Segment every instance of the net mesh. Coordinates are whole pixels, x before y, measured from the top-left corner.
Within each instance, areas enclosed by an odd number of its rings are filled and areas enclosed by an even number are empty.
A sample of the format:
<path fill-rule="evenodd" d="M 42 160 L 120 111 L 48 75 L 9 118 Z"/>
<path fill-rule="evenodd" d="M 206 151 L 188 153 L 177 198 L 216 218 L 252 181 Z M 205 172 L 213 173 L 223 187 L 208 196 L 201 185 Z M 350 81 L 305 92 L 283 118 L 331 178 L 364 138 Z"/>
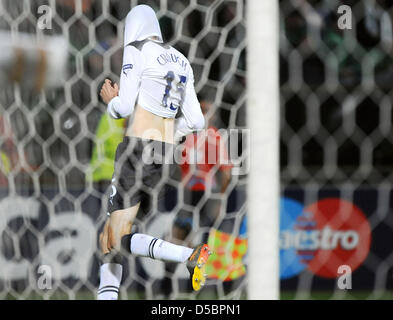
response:
<path fill-rule="evenodd" d="M 245 128 L 245 22 L 243 1 L 198 0 L 182 1 L 96 1 L 82 0 L 22 1 L 2 0 L 0 8 L 0 28 L 13 33 L 24 32 L 32 34 L 63 35 L 69 43 L 69 59 L 67 80 L 62 88 L 36 94 L 14 85 L 5 85 L 0 93 L 1 167 L 1 212 L 0 297 L 12 299 L 46 298 L 87 299 L 94 298 L 98 282 L 97 234 L 105 221 L 106 202 L 113 166 L 114 149 L 124 132 L 125 122 L 112 122 L 105 117 L 105 107 L 98 98 L 99 87 L 106 76 L 118 82 L 122 59 L 121 35 L 125 16 L 132 7 L 142 3 L 151 5 L 157 12 L 165 39 L 187 56 L 193 66 L 197 91 L 214 106 L 207 116 L 215 119 L 217 128 Z M 329 250 L 328 262 L 324 261 L 323 250 L 293 245 L 289 261 L 281 242 L 281 298 L 389 298 L 393 287 L 392 220 L 391 158 L 393 143 L 391 135 L 392 111 L 391 101 L 392 63 L 392 2 L 387 0 L 366 1 L 280 0 L 280 80 L 281 118 L 280 155 L 282 200 L 280 241 L 284 231 L 319 231 L 328 226 L 344 235 L 355 228 L 361 242 L 356 256 L 349 250 Z M 193 206 L 186 203 L 183 184 L 173 177 L 169 182 L 170 194 L 157 208 L 157 212 L 138 222 L 137 230 L 159 237 L 169 237 L 174 220 L 183 208 L 193 213 L 192 231 L 185 243 L 196 243 L 210 232 L 209 242 L 222 249 L 214 258 L 206 288 L 200 294 L 190 293 L 187 287 L 187 271 L 182 267 L 167 275 L 163 263 L 130 256 L 127 261 L 120 298 L 245 298 L 246 279 L 243 272 L 246 264 L 244 218 L 246 213 L 245 198 L 245 176 L 234 175 L 225 193 L 211 193 Z M 356 225 L 337 219 L 337 213 L 327 217 L 321 201 L 328 199 L 345 200 L 361 211 L 354 219 L 367 218 Z M 226 207 L 215 222 L 203 227 L 200 217 L 208 199 L 222 201 Z M 352 289 L 340 290 L 337 279 L 338 265 L 350 265 L 352 269 Z M 38 9 L 43 4 L 52 8 L 51 29 L 37 29 Z M 338 7 L 348 5 L 352 10 L 352 29 L 340 29 Z M 52 278 L 49 289 L 42 277 L 49 272 L 41 266 L 50 266 Z M 286 222 L 298 216 L 296 210 L 302 212 L 294 227 L 287 227 Z M 239 267 L 229 280 L 228 265 Z M 168 295 L 163 288 L 171 288 Z"/>
<path fill-rule="evenodd" d="M 34 37 L 62 35 L 69 43 L 67 79 L 62 87 L 37 94 L 12 83 L 7 83 L 0 92 L 1 120 L 1 208 L 0 299 L 93 299 L 98 286 L 98 234 L 106 218 L 106 204 L 113 168 L 114 152 L 124 133 L 125 121 L 111 121 L 105 114 L 105 108 L 98 95 L 103 80 L 108 77 L 118 83 L 122 60 L 122 36 L 125 17 L 131 8 L 139 4 L 149 4 L 157 13 L 165 40 L 187 56 L 194 70 L 197 91 L 206 102 L 212 105 L 208 115 L 217 128 L 240 129 L 245 127 L 245 46 L 244 1 L 221 1 L 193 0 L 189 1 L 51 0 L 20 1 L 2 0 L 0 8 L 0 29 L 14 34 L 27 33 Z M 178 177 L 172 177 L 168 184 L 171 193 L 157 208 L 157 212 L 136 223 L 137 230 L 162 238 L 170 236 L 174 219 L 184 206 L 193 212 L 192 231 L 183 244 L 193 244 L 210 232 L 209 241 L 222 249 L 209 270 L 207 285 L 200 294 L 190 293 L 186 268 L 178 268 L 169 275 L 169 283 L 164 281 L 166 273 L 162 262 L 128 256 L 119 297 L 124 299 L 135 298 L 239 298 L 245 295 L 244 267 L 242 259 L 245 253 L 245 240 L 239 236 L 245 214 L 245 177 L 233 175 L 225 192 L 206 193 L 200 201 L 190 206 L 184 203 L 184 186 Z M 202 227 L 199 223 L 203 208 L 211 200 L 221 203 L 221 213 L 216 220 Z M 221 266 L 236 260 L 239 270 L 229 276 Z M 50 7 L 50 27 L 45 29 L 37 27 Z M 170 293 L 164 293 L 169 286 Z"/>
<path fill-rule="evenodd" d="M 391 298 L 392 278 L 392 247 L 388 244 L 393 226 L 389 216 L 392 210 L 391 185 L 391 165 L 392 139 L 391 133 L 392 113 L 391 97 L 392 61 L 392 1 L 280 1 L 280 85 L 281 107 L 281 183 L 283 200 L 282 204 L 281 230 L 318 230 L 327 226 L 340 231 L 357 230 L 359 239 L 357 254 L 351 255 L 351 250 L 317 250 L 308 246 L 294 245 L 294 256 L 290 263 L 282 261 L 287 252 L 281 246 L 281 296 L 287 298 Z M 357 229 L 354 216 L 346 221 L 337 222 L 338 215 L 325 209 L 322 200 L 332 201 L 332 198 L 348 201 L 361 210 L 366 220 Z M 339 265 L 349 265 L 352 270 L 352 289 L 340 290 L 337 279 Z M 294 228 L 287 227 L 283 221 L 295 221 L 285 214 L 296 214 L 294 203 L 306 208 L 301 211 L 312 214 L 310 218 L 303 214 L 302 226 L 298 219 Z M 340 20 L 347 8 L 352 9 L 345 23 L 351 23 L 351 28 L 340 28 Z M 338 12 L 343 5 L 345 10 Z"/>

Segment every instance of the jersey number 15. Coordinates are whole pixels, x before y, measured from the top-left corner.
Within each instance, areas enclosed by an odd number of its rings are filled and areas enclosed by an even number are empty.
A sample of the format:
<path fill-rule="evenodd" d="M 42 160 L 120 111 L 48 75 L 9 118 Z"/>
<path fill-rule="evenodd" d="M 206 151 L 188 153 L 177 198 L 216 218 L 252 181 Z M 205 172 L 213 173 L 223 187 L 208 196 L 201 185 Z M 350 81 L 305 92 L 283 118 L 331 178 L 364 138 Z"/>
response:
<path fill-rule="evenodd" d="M 175 79 L 175 75 L 173 71 L 169 71 L 165 77 L 163 78 L 167 80 L 167 84 L 165 88 L 165 93 L 163 97 L 162 103 L 164 107 L 168 108 L 168 98 L 170 97 L 170 93 L 173 88 L 172 89 L 172 84 Z M 184 97 L 185 84 L 187 79 L 185 76 L 179 75 L 179 81 L 176 90 L 179 93 L 180 97 L 180 105 L 182 104 Z M 169 107 L 170 109 L 175 111 L 178 107 L 179 106 L 174 106 L 172 102 L 170 102 Z"/>

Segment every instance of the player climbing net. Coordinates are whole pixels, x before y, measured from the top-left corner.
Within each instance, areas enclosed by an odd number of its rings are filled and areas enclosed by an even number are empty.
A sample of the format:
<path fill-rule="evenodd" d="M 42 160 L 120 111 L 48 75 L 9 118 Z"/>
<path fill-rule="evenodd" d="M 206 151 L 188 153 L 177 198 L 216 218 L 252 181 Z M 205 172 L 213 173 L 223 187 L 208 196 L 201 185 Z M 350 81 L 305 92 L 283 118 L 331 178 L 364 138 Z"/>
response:
<path fill-rule="evenodd" d="M 122 33 L 125 17 L 131 8 L 138 4 L 148 4 L 156 10 L 165 40 L 186 55 L 192 64 L 196 81 L 196 89 L 204 99 L 213 105 L 207 117 L 215 117 L 217 128 L 240 129 L 245 128 L 245 33 L 243 1 L 138 1 L 102 0 L 12 1 L 4 0 L 0 7 L 0 29 L 14 36 L 25 32 L 33 37 L 61 35 L 67 41 L 69 58 L 66 80 L 61 87 L 38 93 L 27 90 L 15 83 L 8 83 L 0 94 L 1 112 L 1 212 L 0 299 L 29 299 L 33 298 L 56 299 L 90 299 L 95 297 L 98 284 L 98 266 L 97 235 L 106 217 L 106 200 L 112 172 L 113 148 L 124 133 L 124 121 L 112 121 L 105 117 L 105 108 L 98 96 L 99 87 L 106 76 L 118 82 L 122 60 Z M 233 175 L 229 186 L 224 193 L 210 193 L 192 208 L 194 216 L 192 237 L 188 240 L 195 244 L 204 232 L 212 232 L 209 241 L 215 241 L 218 250 L 209 269 L 210 279 L 201 294 L 189 293 L 185 284 L 188 278 L 186 268 L 178 268 L 171 277 L 172 293 L 168 298 L 239 298 L 245 295 L 245 271 L 242 259 L 246 252 L 245 227 L 245 175 Z M 163 263 L 131 256 L 127 261 L 119 298 L 163 298 L 161 280 L 165 275 Z M 160 214 L 153 214 L 137 223 L 138 230 L 160 237 L 169 235 L 175 215 L 182 204 L 181 183 L 174 177 L 169 183 L 171 190 L 168 200 L 156 207 Z M 198 213 L 209 198 L 222 202 L 224 209 L 212 229 L 198 227 Z M 225 271 L 228 265 L 234 267 L 231 274 Z M 237 258 L 230 256 L 234 251 Z"/>

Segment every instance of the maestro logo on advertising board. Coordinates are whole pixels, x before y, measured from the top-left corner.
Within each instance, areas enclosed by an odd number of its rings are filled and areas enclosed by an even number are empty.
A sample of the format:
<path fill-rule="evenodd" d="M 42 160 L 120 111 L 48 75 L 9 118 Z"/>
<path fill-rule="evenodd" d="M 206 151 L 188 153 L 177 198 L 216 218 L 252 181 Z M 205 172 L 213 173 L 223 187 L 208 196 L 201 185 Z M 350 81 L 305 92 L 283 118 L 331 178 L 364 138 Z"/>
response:
<path fill-rule="evenodd" d="M 292 277 L 307 269 L 318 276 L 328 278 L 336 278 L 338 268 L 342 265 L 349 265 L 353 271 L 359 267 L 367 257 L 370 248 L 371 238 L 371 231 L 369 223 L 364 213 L 352 203 L 338 198 L 325 198 L 305 207 L 297 201 L 287 198 L 281 198 L 280 249 L 280 278 L 284 279 Z"/>

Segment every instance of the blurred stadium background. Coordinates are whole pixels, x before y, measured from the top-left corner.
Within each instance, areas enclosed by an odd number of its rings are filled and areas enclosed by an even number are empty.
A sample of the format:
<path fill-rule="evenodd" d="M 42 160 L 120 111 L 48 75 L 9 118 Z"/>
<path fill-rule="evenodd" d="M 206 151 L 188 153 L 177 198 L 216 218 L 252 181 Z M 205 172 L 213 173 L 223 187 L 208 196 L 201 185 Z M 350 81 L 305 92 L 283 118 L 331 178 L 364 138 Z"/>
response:
<path fill-rule="evenodd" d="M 64 37 L 68 44 L 68 65 L 66 79 L 61 87 L 43 91 L 25 90 L 8 75 L 1 74 L 0 109 L 0 223 L 1 241 L 0 264 L 0 299 L 93 299 L 98 283 L 97 234 L 105 219 L 105 198 L 110 182 L 114 150 L 123 133 L 124 123 L 108 119 L 97 92 L 105 77 L 118 81 L 122 60 L 122 31 L 125 15 L 137 4 L 148 4 L 156 10 L 165 39 L 188 57 L 193 66 L 197 92 L 213 106 L 207 115 L 216 128 L 247 129 L 246 110 L 246 34 L 244 1 L 200 0 L 177 1 L 163 0 L 142 1 L 108 0 L 0 0 L 0 30 L 15 36 L 21 33 Z M 338 1 L 332 0 L 283 0 L 279 2 L 280 24 L 280 156 L 281 190 L 280 229 L 280 298 L 285 299 L 389 299 L 393 297 L 393 194 L 391 185 L 393 161 L 392 119 L 393 47 L 393 0 Z M 209 268 L 209 282 L 200 294 L 189 293 L 187 289 L 187 272 L 179 268 L 170 277 L 171 294 L 166 297 L 163 286 L 166 276 L 162 263 L 130 257 L 121 294 L 122 299 L 188 298 L 216 298 L 245 299 L 247 283 L 246 175 L 233 176 L 225 192 L 210 192 L 191 209 L 197 218 L 209 200 L 219 200 L 222 213 L 211 224 L 200 227 L 198 218 L 194 220 L 190 241 L 194 242 L 206 232 L 217 253 Z M 182 206 L 184 188 L 179 174 L 170 181 L 171 196 L 159 206 L 161 216 L 152 215 L 137 224 L 139 229 L 158 236 L 169 234 L 173 220 Z M 342 264 L 352 268 L 352 290 L 342 290 L 337 287 L 338 268 Z M 343 30 L 338 27 L 338 7 L 344 4 L 352 9 L 352 29 Z M 51 288 L 42 290 L 38 286 L 41 264 L 52 267 Z M 42 30 L 36 27 L 42 13 L 38 11 L 43 4 L 52 10 L 51 28 Z M 261 182 L 261 187 L 269 187 L 268 182 Z M 18 67 L 16 58 L 10 65 Z"/>

